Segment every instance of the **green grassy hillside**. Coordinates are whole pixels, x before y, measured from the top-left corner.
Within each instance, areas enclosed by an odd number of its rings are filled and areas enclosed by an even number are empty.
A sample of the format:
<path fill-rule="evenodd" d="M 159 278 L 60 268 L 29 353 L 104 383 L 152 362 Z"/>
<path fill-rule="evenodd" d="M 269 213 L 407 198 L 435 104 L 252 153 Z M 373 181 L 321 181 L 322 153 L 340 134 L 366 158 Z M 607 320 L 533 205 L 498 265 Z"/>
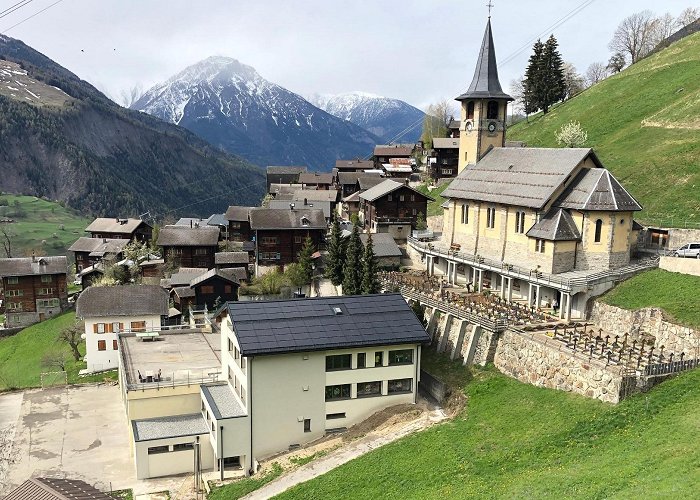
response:
<path fill-rule="evenodd" d="M 66 255 L 66 250 L 78 237 L 85 235 L 84 229 L 91 221 L 84 217 L 74 210 L 63 206 L 57 203 L 30 196 L 8 195 L 0 195 L 0 219 L 9 218 L 16 222 L 1 225 L 5 230 L 12 234 L 12 257 L 30 256 L 33 249 L 39 255 Z M 3 249 L 0 256 L 6 257 Z"/>
<path fill-rule="evenodd" d="M 286 499 L 355 498 L 433 499 L 472 498 L 671 498 L 695 497 L 700 486 L 698 436 L 700 429 L 700 369 L 687 373 L 657 386 L 647 394 L 639 395 L 614 406 L 567 393 L 526 385 L 491 370 L 478 370 L 464 388 L 469 400 L 466 410 L 454 420 L 375 450 L 316 479 L 300 485 L 279 496 Z M 452 363 L 451 371 L 464 370 L 458 362 Z"/>
<path fill-rule="evenodd" d="M 525 141 L 529 146 L 556 147 L 555 133 L 564 124 L 572 120 L 579 121 L 588 134 L 588 145 L 595 149 L 602 161 L 645 208 L 638 218 L 643 221 L 682 227 L 685 222 L 700 223 L 700 77 L 700 32 L 684 39 L 592 87 L 576 97 L 556 107 L 546 115 L 538 115 L 509 129 L 508 139 Z"/>

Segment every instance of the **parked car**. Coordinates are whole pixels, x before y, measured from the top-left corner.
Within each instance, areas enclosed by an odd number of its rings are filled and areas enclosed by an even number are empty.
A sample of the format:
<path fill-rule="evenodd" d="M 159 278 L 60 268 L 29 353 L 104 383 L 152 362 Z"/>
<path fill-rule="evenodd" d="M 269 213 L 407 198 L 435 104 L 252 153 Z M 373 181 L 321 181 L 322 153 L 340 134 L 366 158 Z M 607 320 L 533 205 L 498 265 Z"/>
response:
<path fill-rule="evenodd" d="M 696 258 L 700 259 L 700 243 L 695 242 L 693 243 L 688 243 L 673 251 L 673 257 L 685 257 Z"/>

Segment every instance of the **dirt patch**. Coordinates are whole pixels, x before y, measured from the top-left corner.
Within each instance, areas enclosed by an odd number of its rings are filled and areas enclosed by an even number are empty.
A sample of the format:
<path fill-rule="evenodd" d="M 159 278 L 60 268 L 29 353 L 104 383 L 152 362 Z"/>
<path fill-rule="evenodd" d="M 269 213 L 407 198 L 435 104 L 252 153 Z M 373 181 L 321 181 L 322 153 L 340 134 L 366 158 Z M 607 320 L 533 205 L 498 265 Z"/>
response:
<path fill-rule="evenodd" d="M 417 419 L 422 415 L 426 409 L 420 405 L 408 404 L 402 404 L 387 408 L 375 413 L 363 421 L 349 428 L 342 436 L 344 441 L 348 441 L 362 437 L 373 431 L 385 431 L 398 424 Z"/>
<path fill-rule="evenodd" d="M 452 418 L 462 412 L 465 407 L 467 403 L 467 398 L 463 391 L 457 388 L 451 388 L 449 394 L 444 403 L 443 408 L 448 417 L 448 418 Z"/>

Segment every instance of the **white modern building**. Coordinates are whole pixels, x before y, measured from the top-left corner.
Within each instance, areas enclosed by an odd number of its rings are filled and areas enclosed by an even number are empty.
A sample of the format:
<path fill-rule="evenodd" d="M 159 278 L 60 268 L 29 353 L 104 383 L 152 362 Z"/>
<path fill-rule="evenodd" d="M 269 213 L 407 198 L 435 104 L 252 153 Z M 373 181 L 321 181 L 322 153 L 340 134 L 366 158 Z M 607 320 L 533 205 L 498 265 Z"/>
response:
<path fill-rule="evenodd" d="M 83 336 L 86 342 L 86 354 L 87 372 L 92 373 L 117 368 L 119 364 L 118 344 L 118 333 L 133 333 L 145 337 L 155 337 L 161 329 L 162 318 L 168 314 L 168 293 L 159 286 L 153 285 L 125 285 L 106 287 L 90 287 L 81 293 L 76 304 L 76 316 L 84 321 L 85 332 Z"/>
<path fill-rule="evenodd" d="M 193 471 L 195 443 L 199 443 L 202 469 L 239 467 L 248 473 L 255 473 L 259 461 L 277 453 L 298 447 L 324 436 L 327 432 L 351 427 L 383 408 L 404 403 L 415 403 L 420 370 L 419 362 L 422 344 L 429 342 L 429 335 L 399 293 L 265 302 L 228 302 L 217 318 L 221 332 L 221 371 L 223 380 L 201 384 L 201 406 L 198 412 L 132 420 L 138 479 Z"/>

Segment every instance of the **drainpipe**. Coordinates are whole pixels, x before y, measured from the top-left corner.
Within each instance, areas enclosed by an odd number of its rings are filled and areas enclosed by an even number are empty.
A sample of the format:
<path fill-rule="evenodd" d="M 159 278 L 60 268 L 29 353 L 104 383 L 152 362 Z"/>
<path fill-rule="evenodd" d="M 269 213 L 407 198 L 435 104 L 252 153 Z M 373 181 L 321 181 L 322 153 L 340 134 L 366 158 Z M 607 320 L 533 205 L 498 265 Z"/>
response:
<path fill-rule="evenodd" d="M 253 402 L 252 393 L 252 373 L 253 357 L 251 356 L 248 360 L 248 379 L 247 377 L 248 385 L 248 410 L 250 433 L 250 451 L 249 458 L 250 464 L 248 472 L 249 476 L 254 474 L 253 438 L 253 423 L 252 400 Z"/>
<path fill-rule="evenodd" d="M 220 453 L 220 478 L 222 482 L 224 479 L 224 466 L 223 445 L 223 435 L 224 427 L 222 424 L 220 427 L 219 443 Z"/>

